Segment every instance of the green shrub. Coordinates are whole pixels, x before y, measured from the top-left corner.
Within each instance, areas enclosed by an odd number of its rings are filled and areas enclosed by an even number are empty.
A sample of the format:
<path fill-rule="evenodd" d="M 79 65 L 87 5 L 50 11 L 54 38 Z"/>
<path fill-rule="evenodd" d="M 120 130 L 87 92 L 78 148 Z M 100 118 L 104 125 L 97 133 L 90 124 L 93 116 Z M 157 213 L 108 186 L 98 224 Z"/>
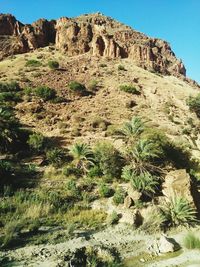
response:
<path fill-rule="evenodd" d="M 61 166 L 63 162 L 64 156 L 64 151 L 61 149 L 57 148 L 53 148 L 53 149 L 47 151 L 46 156 L 49 163 L 56 167 Z"/>
<path fill-rule="evenodd" d="M 18 83 L 17 82 L 13 82 L 7 83 L 0 82 L 0 93 L 5 92 L 16 92 L 20 91 L 20 87 Z"/>
<path fill-rule="evenodd" d="M 191 232 L 190 232 L 185 236 L 184 241 L 184 246 L 188 249 L 200 249 L 200 238 L 196 236 L 197 235 Z"/>
<path fill-rule="evenodd" d="M 46 141 L 45 137 L 42 134 L 38 133 L 34 133 L 30 135 L 28 140 L 28 144 L 30 147 L 32 149 L 37 152 L 41 152 L 43 151 L 45 147 Z"/>
<path fill-rule="evenodd" d="M 157 177 L 153 176 L 149 173 L 147 172 L 139 174 L 141 175 L 136 175 L 133 171 L 131 179 L 130 180 L 132 187 L 139 192 L 143 193 L 143 194 L 151 197 L 154 193 L 155 194 L 158 184 L 159 184 L 158 181 Z"/>
<path fill-rule="evenodd" d="M 67 177 L 73 175 L 77 177 L 79 177 L 81 174 L 81 170 L 78 168 L 71 164 L 72 165 L 69 165 L 64 167 L 62 173 L 63 171 L 63 175 L 65 175 Z"/>
<path fill-rule="evenodd" d="M 112 178 L 120 178 L 121 174 L 122 167 L 124 162 L 123 161 L 122 157 L 118 150 L 116 150 L 114 146 L 110 143 L 104 142 L 100 143 L 98 143 L 94 148 L 94 155 L 96 164 L 104 175 L 106 176 L 110 176 Z"/>
<path fill-rule="evenodd" d="M 103 183 L 102 182 L 99 186 L 98 190 L 101 197 L 107 197 L 105 198 L 112 196 L 113 192 L 113 191 L 110 187 Z"/>
<path fill-rule="evenodd" d="M 198 117 L 200 117 L 200 94 L 199 94 L 195 97 L 190 96 L 189 99 L 188 98 L 186 102 L 192 112 L 195 112 Z"/>
<path fill-rule="evenodd" d="M 87 174 L 88 177 L 93 178 L 102 176 L 102 172 L 100 168 L 98 167 L 100 166 L 95 165 L 94 166 L 90 168 Z"/>
<path fill-rule="evenodd" d="M 71 81 L 68 86 L 71 91 L 78 94 L 82 94 L 85 93 L 86 90 L 85 85 L 82 84 L 76 81 Z"/>
<path fill-rule="evenodd" d="M 4 93 L 0 93 L 0 102 L 8 102 L 12 101 L 17 102 L 21 100 L 21 95 L 20 93 L 12 92 L 2 92 Z"/>
<path fill-rule="evenodd" d="M 188 225 L 189 225 L 193 224 L 196 220 L 196 213 L 194 209 L 195 208 L 192 208 L 188 201 L 182 197 L 176 196 L 170 199 L 170 200 L 160 207 L 161 213 L 164 219 L 165 224 L 169 226 Z"/>
<path fill-rule="evenodd" d="M 117 224 L 119 220 L 119 216 L 116 211 L 113 211 L 108 217 L 107 219 L 108 223 L 108 224 L 112 225 Z"/>
<path fill-rule="evenodd" d="M 39 86 L 41 87 L 37 87 L 34 91 L 34 92 L 36 96 L 41 98 L 46 101 L 53 99 L 56 97 L 56 91 L 54 89 L 44 86 Z"/>
<path fill-rule="evenodd" d="M 48 62 L 48 65 L 50 69 L 54 70 L 59 68 L 59 62 L 51 60 L 51 61 Z"/>
<path fill-rule="evenodd" d="M 123 204 L 124 202 L 125 197 L 125 193 L 123 189 L 122 188 L 118 188 L 115 192 L 113 198 L 113 200 L 114 204 L 119 205 L 119 204 Z"/>
<path fill-rule="evenodd" d="M 40 61 L 32 59 L 33 60 L 28 60 L 25 65 L 27 67 L 40 67 L 42 64 Z"/>
<path fill-rule="evenodd" d="M 118 65 L 118 70 L 121 71 L 126 71 L 126 68 L 122 65 Z"/>
<path fill-rule="evenodd" d="M 139 92 L 138 89 L 131 85 L 122 85 L 119 87 L 121 91 L 123 91 L 127 93 L 134 94 L 140 94 L 140 90 Z"/>

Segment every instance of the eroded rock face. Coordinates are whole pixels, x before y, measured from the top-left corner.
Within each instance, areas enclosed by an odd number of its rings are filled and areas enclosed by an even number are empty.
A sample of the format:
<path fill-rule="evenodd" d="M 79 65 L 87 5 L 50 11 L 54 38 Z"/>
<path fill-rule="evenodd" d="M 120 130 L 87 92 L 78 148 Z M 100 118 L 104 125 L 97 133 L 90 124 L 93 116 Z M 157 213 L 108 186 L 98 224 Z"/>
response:
<path fill-rule="evenodd" d="M 37 48 L 46 46 L 51 43 L 55 43 L 55 34 L 56 36 L 55 27 L 55 21 L 48 21 L 44 19 L 40 19 L 31 25 L 24 25 L 18 21 L 13 16 L 8 14 L 9 15 L 0 15 L 0 59 L 10 55 L 24 53 L 28 52 Z"/>
<path fill-rule="evenodd" d="M 31 25 L 24 25 L 16 20 L 12 15 L 0 15 L 0 58 L 10 55 L 20 53 L 24 53 L 28 51 L 49 45 L 49 43 L 55 43 L 57 49 L 70 56 L 78 55 L 86 53 L 90 53 L 92 56 L 112 58 L 128 58 L 133 61 L 139 66 L 152 71 L 156 71 L 165 74 L 171 74 L 177 76 L 186 76 L 186 71 L 182 62 L 176 58 L 168 43 L 162 40 L 150 38 L 145 35 L 134 30 L 110 18 L 98 13 L 96 14 L 86 15 L 75 18 L 61 18 L 56 21 L 48 21 L 44 19 L 40 19 Z M 5 42 L 5 36 L 10 36 L 8 37 Z M 14 36 L 18 38 L 10 38 Z"/>
<path fill-rule="evenodd" d="M 194 206 L 195 206 L 192 194 L 191 193 L 192 190 L 191 189 L 190 177 L 188 173 L 187 173 L 185 169 L 181 169 L 179 170 L 171 171 L 166 175 L 165 180 L 163 184 L 163 189 L 162 191 L 164 196 L 165 196 L 170 199 L 171 198 L 172 198 L 176 195 L 182 197 L 183 197 L 188 200 L 188 202 Z"/>

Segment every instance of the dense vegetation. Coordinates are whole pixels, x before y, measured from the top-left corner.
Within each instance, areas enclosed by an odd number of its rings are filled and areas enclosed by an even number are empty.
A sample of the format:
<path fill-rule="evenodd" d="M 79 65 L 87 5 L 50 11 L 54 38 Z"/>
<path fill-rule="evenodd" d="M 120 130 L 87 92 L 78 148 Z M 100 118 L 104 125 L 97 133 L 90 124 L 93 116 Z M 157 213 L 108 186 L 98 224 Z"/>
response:
<path fill-rule="evenodd" d="M 77 228 L 91 229 L 98 229 L 107 223 L 112 225 L 119 221 L 118 213 L 114 213 L 108 217 L 104 212 L 91 209 L 91 204 L 94 200 L 112 197 L 112 203 L 117 206 L 122 205 L 127 195 L 127 191 L 120 185 L 125 183 L 130 185 L 132 189 L 140 195 L 140 199 L 134 203 L 136 209 L 147 205 L 152 205 L 156 198 L 162 196 L 161 188 L 163 181 L 163 176 L 168 167 L 175 169 L 179 166 L 186 168 L 189 172 L 194 166 L 187 153 L 167 138 L 166 134 L 154 128 L 150 128 L 140 117 L 134 117 L 122 125 L 115 132 L 113 138 L 116 139 L 120 138 L 123 142 L 122 150 L 117 149 L 111 141 L 102 141 L 92 145 L 82 142 L 77 142 L 65 148 L 58 145 L 50 138 L 45 137 L 42 133 L 27 130 L 26 125 L 21 125 L 15 114 L 15 108 L 16 100 L 15 96 L 19 93 L 20 99 L 26 95 L 40 97 L 46 102 L 56 97 L 56 90 L 43 86 L 35 88 L 27 88 L 23 90 L 15 83 L 9 84 L 0 84 L 0 93 L 13 93 L 14 97 L 5 99 L 1 102 L 0 111 L 0 183 L 1 187 L 0 216 L 0 240 L 2 248 L 19 245 L 24 241 L 33 243 L 56 242 L 69 238 Z M 156 217 L 152 224 L 152 217 L 146 218 L 141 227 L 145 228 L 148 224 L 157 229 L 186 224 L 192 224 L 196 222 L 196 214 L 193 208 L 186 199 L 177 197 L 170 199 L 165 205 L 157 206 Z M 86 90 L 85 86 L 76 82 L 69 83 L 69 90 L 79 93 Z M 54 227 L 59 226 L 68 232 L 52 232 L 47 234 L 42 232 L 42 226 Z M 133 92 L 133 89 L 126 88 L 125 92 Z M 37 158 L 41 159 L 38 164 Z"/>

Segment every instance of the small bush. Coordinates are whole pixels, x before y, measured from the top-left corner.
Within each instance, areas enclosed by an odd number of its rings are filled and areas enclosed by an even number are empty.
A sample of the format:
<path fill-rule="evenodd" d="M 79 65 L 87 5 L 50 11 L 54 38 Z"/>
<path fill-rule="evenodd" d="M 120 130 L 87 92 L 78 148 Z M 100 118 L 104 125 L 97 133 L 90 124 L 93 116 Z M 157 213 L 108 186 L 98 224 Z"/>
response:
<path fill-rule="evenodd" d="M 191 232 L 189 233 L 188 233 L 186 237 L 184 239 L 184 246 L 188 249 L 200 249 L 200 238 L 195 235 L 195 234 Z"/>
<path fill-rule="evenodd" d="M 121 71 L 126 71 L 126 68 L 122 65 L 118 65 L 118 70 Z"/>
<path fill-rule="evenodd" d="M 53 61 L 49 61 L 48 64 L 49 68 L 53 70 L 60 68 L 59 67 L 59 62 L 55 61 L 51 60 Z"/>
<path fill-rule="evenodd" d="M 39 152 L 43 151 L 45 147 L 46 141 L 45 137 L 42 134 L 38 133 L 34 133 L 30 135 L 28 140 L 28 144 L 30 147 L 32 149 L 37 152 Z"/>
<path fill-rule="evenodd" d="M 71 91 L 75 93 L 80 94 L 84 93 L 86 90 L 85 85 L 82 84 L 76 81 L 71 81 L 73 82 L 70 82 L 68 86 Z"/>
<path fill-rule="evenodd" d="M 101 197 L 107 197 L 105 198 L 112 196 L 113 191 L 110 187 L 103 183 L 101 185 L 100 183 L 98 190 Z"/>
<path fill-rule="evenodd" d="M 196 220 L 196 213 L 194 209 L 195 208 L 192 208 L 187 200 L 183 198 L 178 196 L 174 196 L 174 197 L 169 200 L 171 201 L 164 203 L 166 204 L 160 207 L 161 213 L 164 219 L 165 224 L 169 226 L 188 225 L 189 225 L 193 224 Z"/>
<path fill-rule="evenodd" d="M 107 219 L 108 223 L 108 224 L 112 225 L 117 224 L 119 220 L 119 216 L 116 211 L 113 211 L 108 217 Z"/>
<path fill-rule="evenodd" d="M 189 97 L 189 98 L 186 102 L 189 107 L 191 111 L 195 112 L 198 117 L 200 117 L 200 94 L 199 94 L 195 97 Z"/>
<path fill-rule="evenodd" d="M 126 93 L 135 94 L 140 94 L 140 91 L 139 93 L 138 89 L 131 85 L 121 85 L 120 88 L 120 90 L 126 92 Z"/>
<path fill-rule="evenodd" d="M 36 96 L 41 98 L 46 101 L 53 99 L 56 97 L 56 91 L 54 89 L 44 86 L 40 86 L 42 87 L 37 87 L 35 90 L 35 94 Z"/>
<path fill-rule="evenodd" d="M 8 102 L 12 101 L 17 102 L 21 100 L 21 96 L 20 93 L 12 92 L 2 92 L 4 93 L 0 93 L 0 102 Z"/>
<path fill-rule="evenodd" d="M 98 143 L 94 148 L 94 154 L 96 165 L 99 166 L 100 169 L 103 174 L 104 175 L 113 178 L 120 178 L 123 164 L 123 160 L 119 151 L 115 149 L 115 148 L 111 143 L 103 142 L 102 143 Z"/>
<path fill-rule="evenodd" d="M 56 148 L 54 148 L 52 149 L 48 151 L 47 150 L 46 156 L 49 163 L 56 167 L 61 166 L 63 162 L 64 156 L 64 151 L 62 149 Z"/>
<path fill-rule="evenodd" d="M 117 189 L 113 197 L 113 200 L 114 204 L 119 205 L 119 204 L 123 204 L 124 202 L 125 196 L 125 192 L 120 188 L 118 189 Z"/>
<path fill-rule="evenodd" d="M 42 64 L 40 61 L 32 59 L 33 60 L 28 60 L 25 65 L 27 67 L 40 67 Z"/>
<path fill-rule="evenodd" d="M 0 82 L 0 93 L 5 92 L 16 92 L 20 91 L 20 87 L 18 83 L 17 82 L 13 82 L 7 83 Z"/>

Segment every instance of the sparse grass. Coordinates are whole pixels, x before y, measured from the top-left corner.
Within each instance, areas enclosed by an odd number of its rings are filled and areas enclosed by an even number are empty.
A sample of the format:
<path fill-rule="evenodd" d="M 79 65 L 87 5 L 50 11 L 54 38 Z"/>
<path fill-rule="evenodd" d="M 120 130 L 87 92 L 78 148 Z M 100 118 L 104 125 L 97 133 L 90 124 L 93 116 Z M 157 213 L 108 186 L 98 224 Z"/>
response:
<path fill-rule="evenodd" d="M 122 65 L 118 65 L 118 70 L 121 71 L 126 71 L 126 68 Z"/>
<path fill-rule="evenodd" d="M 185 236 L 184 241 L 184 246 L 188 249 L 200 249 L 200 238 L 194 233 L 190 232 Z"/>
<path fill-rule="evenodd" d="M 28 60 L 25 65 L 27 67 L 38 67 L 42 66 L 42 63 L 40 61 L 33 59 L 29 60 Z"/>
<path fill-rule="evenodd" d="M 136 94 L 136 95 L 140 94 L 140 91 L 138 89 L 131 85 L 122 85 L 119 87 L 121 91 L 132 94 Z"/>
<path fill-rule="evenodd" d="M 57 61 L 52 60 L 48 62 L 48 65 L 50 69 L 55 70 L 59 68 L 59 62 Z"/>

